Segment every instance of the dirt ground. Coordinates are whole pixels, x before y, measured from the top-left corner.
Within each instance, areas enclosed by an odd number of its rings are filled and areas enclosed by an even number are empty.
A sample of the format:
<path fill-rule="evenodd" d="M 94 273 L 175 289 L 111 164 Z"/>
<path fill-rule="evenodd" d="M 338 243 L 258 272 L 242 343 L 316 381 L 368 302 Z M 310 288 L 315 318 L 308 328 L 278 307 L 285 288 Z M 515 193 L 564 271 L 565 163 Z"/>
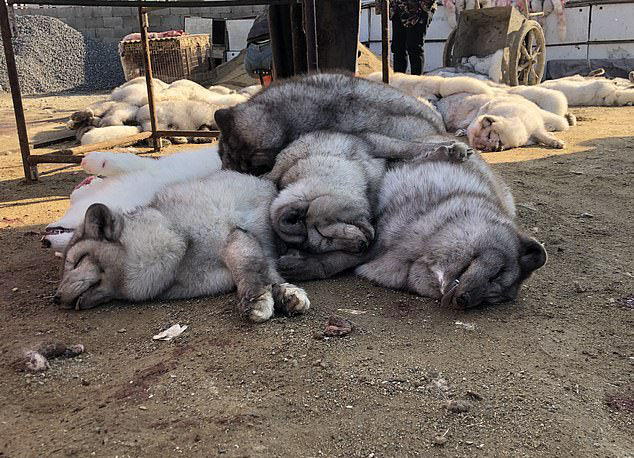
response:
<path fill-rule="evenodd" d="M 59 260 L 39 243 L 41 229 L 64 213 L 71 189 L 84 177 L 77 167 L 42 166 L 40 182 L 24 185 L 9 97 L 0 98 L 0 392 L 0 457 L 161 457 L 184 456 L 258 457 L 634 457 L 634 244 L 633 239 L 634 107 L 575 109 L 580 125 L 560 135 L 570 146 L 564 150 L 529 148 L 485 155 L 513 188 L 521 225 L 546 245 L 550 261 L 525 284 L 516 302 L 465 312 L 441 308 L 435 301 L 376 287 L 349 274 L 329 281 L 304 283 L 314 306 L 305 317 L 278 318 L 261 325 L 250 325 L 236 316 L 234 295 L 174 302 L 134 304 L 116 303 L 80 313 L 60 310 L 51 303 L 58 279 Z M 43 341 L 85 344 L 86 353 L 77 358 L 53 360 L 49 371 L 35 376 L 15 371 L 10 364 L 18 354 Z M 62 125 L 61 120 L 88 101 L 84 96 L 26 99 L 32 137 Z M 347 337 L 317 340 L 313 336 L 334 312 L 350 319 L 357 325 Z M 151 336 L 175 323 L 190 326 L 182 336 L 170 342 L 154 342 Z M 469 411 L 454 414 L 445 408 L 447 400 L 469 400 Z M 436 435 L 444 436 L 444 445 L 433 444 Z"/>

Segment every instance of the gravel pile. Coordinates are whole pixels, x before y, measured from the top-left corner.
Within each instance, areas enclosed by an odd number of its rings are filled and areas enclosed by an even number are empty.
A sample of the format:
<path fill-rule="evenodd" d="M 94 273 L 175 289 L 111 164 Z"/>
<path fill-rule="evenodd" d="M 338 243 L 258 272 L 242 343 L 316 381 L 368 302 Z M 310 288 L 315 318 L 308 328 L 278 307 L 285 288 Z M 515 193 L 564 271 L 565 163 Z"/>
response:
<path fill-rule="evenodd" d="M 13 37 L 17 68 L 23 94 L 43 94 L 74 90 L 91 90 L 110 89 L 124 82 L 124 78 L 115 44 L 104 43 L 85 37 L 79 32 L 58 19 L 45 16 L 24 15 L 16 17 L 17 36 Z M 0 52 L 0 85 L 4 91 L 9 91 L 9 86 L 4 52 Z"/>

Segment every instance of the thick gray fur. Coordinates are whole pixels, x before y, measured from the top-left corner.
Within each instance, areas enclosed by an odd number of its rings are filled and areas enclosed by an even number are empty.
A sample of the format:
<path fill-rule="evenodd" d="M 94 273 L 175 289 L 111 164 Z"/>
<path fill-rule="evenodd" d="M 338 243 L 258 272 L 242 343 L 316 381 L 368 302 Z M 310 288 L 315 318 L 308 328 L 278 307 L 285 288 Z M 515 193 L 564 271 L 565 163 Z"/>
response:
<path fill-rule="evenodd" d="M 65 253 L 62 280 L 55 297 L 56 302 L 68 308 L 85 309 L 116 299 L 139 301 L 154 299 L 175 299 L 218 294 L 237 289 L 240 310 L 253 321 L 263 321 L 271 317 L 275 308 L 288 313 L 301 313 L 309 307 L 309 302 L 303 290 L 285 282 L 275 268 L 277 252 L 269 218 L 269 207 L 276 194 L 275 186 L 269 181 L 228 171 L 216 173 L 205 179 L 171 186 L 158 194 L 153 203 L 124 215 L 112 211 L 102 204 L 94 204 L 87 210 L 83 227 L 77 229 Z"/>
<path fill-rule="evenodd" d="M 356 136 L 331 132 L 315 132 L 301 137 L 280 153 L 273 169 L 266 177 L 275 181 L 282 190 L 272 204 L 271 215 L 273 226 L 280 237 L 291 248 L 278 260 L 278 268 L 285 277 L 292 280 L 323 279 L 357 265 L 365 259 L 366 249 L 374 238 L 375 211 L 379 201 L 379 195 L 387 161 L 370 155 L 372 145 Z M 452 141 L 437 145 L 430 154 L 405 162 L 411 164 L 460 158 L 465 158 L 473 152 L 464 143 Z"/>
<path fill-rule="evenodd" d="M 522 282 L 546 262 L 546 253 L 542 245 L 519 230 L 515 222 L 515 209 L 510 191 L 478 155 L 473 155 L 470 160 L 460 165 L 447 162 L 421 162 L 404 165 L 388 172 L 383 181 L 378 209 L 377 237 L 369 255 L 370 261 L 356 268 L 357 274 L 382 286 L 412 291 L 426 297 L 441 298 L 444 305 L 452 304 L 464 308 L 476 306 L 483 303 L 496 303 L 515 299 Z"/>
<path fill-rule="evenodd" d="M 430 152 L 430 143 L 447 140 L 442 118 L 434 108 L 429 105 L 386 85 L 344 74 L 313 74 L 280 82 L 259 93 L 248 101 L 233 107 L 216 111 L 215 118 L 221 133 L 219 148 L 224 168 L 260 175 L 271 170 L 279 153 L 288 145 L 304 134 L 316 131 L 334 131 L 356 135 L 371 143 L 371 156 L 392 159 L 406 159 Z"/>

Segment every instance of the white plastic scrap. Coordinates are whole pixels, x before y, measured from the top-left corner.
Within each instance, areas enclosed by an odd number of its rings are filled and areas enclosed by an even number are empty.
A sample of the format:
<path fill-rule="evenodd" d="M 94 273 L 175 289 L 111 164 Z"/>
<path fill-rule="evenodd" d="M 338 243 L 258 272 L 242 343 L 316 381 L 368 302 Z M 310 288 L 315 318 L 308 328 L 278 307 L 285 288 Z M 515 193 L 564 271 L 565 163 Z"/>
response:
<path fill-rule="evenodd" d="M 188 327 L 187 325 L 183 326 L 176 324 L 156 335 L 152 336 L 154 340 L 169 341 L 183 333 Z"/>
<path fill-rule="evenodd" d="M 465 330 L 469 330 L 470 331 L 475 329 L 475 324 L 458 321 L 454 321 L 456 322 L 454 323 L 456 326 L 464 328 Z"/>

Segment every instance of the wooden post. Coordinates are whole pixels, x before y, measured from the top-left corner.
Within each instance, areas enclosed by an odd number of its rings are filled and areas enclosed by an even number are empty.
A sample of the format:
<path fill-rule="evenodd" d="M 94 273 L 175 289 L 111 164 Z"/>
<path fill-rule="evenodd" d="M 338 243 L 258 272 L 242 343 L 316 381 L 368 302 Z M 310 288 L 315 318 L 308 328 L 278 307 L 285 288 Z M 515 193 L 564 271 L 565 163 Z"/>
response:
<path fill-rule="evenodd" d="M 143 44 L 142 48 L 148 97 L 148 100 L 153 142 L 153 147 L 155 152 L 159 152 L 161 148 L 161 139 L 157 133 L 157 125 L 153 87 L 152 65 L 151 64 L 148 34 L 148 17 L 147 13 L 143 7 L 138 8 L 139 17 L 141 40 Z"/>
<path fill-rule="evenodd" d="M 318 70 L 318 53 L 317 32 L 316 9 L 316 0 L 304 0 L 305 24 L 307 55 L 307 67 L 309 72 Z"/>
<path fill-rule="evenodd" d="M 30 149 L 22 100 L 11 35 L 8 8 L 5 0 L 0 0 L 0 28 L 7 66 L 7 70 L 13 103 L 19 142 L 23 166 L 26 182 L 30 183 L 37 180 L 37 166 L 30 164 Z"/>
<path fill-rule="evenodd" d="M 385 84 L 389 84 L 390 41 L 389 28 L 389 0 L 381 0 L 381 18 L 382 40 L 382 79 Z"/>

